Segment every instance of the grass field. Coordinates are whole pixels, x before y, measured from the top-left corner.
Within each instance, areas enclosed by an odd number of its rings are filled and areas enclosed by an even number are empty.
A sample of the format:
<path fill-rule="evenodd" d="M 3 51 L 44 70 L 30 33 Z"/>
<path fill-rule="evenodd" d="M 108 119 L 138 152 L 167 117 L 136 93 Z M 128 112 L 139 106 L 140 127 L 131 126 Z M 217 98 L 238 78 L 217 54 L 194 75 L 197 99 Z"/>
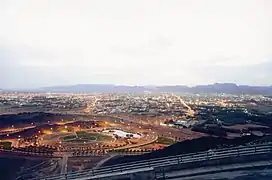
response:
<path fill-rule="evenodd" d="M 170 145 L 175 143 L 176 142 L 172 139 L 164 137 L 159 137 L 157 141 L 158 144 L 161 144 Z"/>
<path fill-rule="evenodd" d="M 80 139 L 70 139 L 72 140 L 68 140 L 65 142 L 75 143 L 79 143 L 88 142 L 88 140 Z"/>
<path fill-rule="evenodd" d="M 80 142 L 96 141 L 94 140 L 99 141 L 108 141 L 112 140 L 112 137 L 110 136 L 104 135 L 97 133 L 89 133 L 85 131 L 80 131 L 76 132 L 77 136 L 73 135 L 71 135 L 63 137 L 63 140 L 66 142 L 79 142 L 82 143 Z"/>
<path fill-rule="evenodd" d="M 4 142 L 0 142 L 0 147 L 3 147 L 5 149 L 11 149 L 11 147 L 12 143 L 8 141 L 2 141 Z"/>
<path fill-rule="evenodd" d="M 63 140 L 69 140 L 76 139 L 76 136 L 74 135 L 69 135 L 71 136 L 67 136 L 63 137 Z"/>
<path fill-rule="evenodd" d="M 86 140 L 95 140 L 102 141 L 106 140 L 107 141 L 112 139 L 112 137 L 110 136 L 108 136 L 96 133 L 90 133 L 83 131 L 78 131 L 80 132 L 76 132 L 79 139 L 80 138 Z"/>

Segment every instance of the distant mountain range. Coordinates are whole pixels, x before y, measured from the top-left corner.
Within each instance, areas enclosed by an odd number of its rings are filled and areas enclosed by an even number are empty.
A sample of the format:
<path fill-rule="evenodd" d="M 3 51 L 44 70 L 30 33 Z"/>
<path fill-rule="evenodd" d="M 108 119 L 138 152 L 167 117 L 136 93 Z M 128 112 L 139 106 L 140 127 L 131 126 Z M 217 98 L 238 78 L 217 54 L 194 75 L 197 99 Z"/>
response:
<path fill-rule="evenodd" d="M 83 93 L 94 93 L 96 92 L 101 93 L 123 93 L 127 92 L 136 93 L 147 92 L 145 91 L 152 92 L 181 92 L 186 93 L 184 92 L 193 93 L 217 93 L 240 94 L 257 94 L 272 95 L 272 86 L 256 86 L 238 85 L 231 83 L 217 83 L 210 85 L 199 85 L 192 87 L 182 85 L 170 86 L 130 86 L 122 85 L 100 84 L 84 84 L 68 86 L 61 86 L 49 87 L 41 88 L 35 91 L 54 92 L 60 92 Z"/>
<path fill-rule="evenodd" d="M 154 92 L 171 92 L 175 93 L 179 92 L 184 93 L 216 93 L 239 94 L 255 94 L 272 95 L 272 86 L 258 86 L 238 85 L 231 83 L 216 83 L 209 85 L 199 85 L 191 87 L 183 85 L 167 86 L 131 86 L 123 85 L 101 84 L 83 84 L 67 86 L 58 86 L 46 87 L 37 89 L 19 90 L 1 90 L 6 91 L 10 91 L 31 92 L 41 92 L 70 93 L 126 93 L 131 93 Z"/>

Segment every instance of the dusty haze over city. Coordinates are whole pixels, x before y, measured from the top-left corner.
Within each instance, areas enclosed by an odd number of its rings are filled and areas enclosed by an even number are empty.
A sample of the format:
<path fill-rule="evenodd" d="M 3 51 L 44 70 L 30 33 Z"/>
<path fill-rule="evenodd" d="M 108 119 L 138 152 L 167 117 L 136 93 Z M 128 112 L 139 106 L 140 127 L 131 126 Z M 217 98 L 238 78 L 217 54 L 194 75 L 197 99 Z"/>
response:
<path fill-rule="evenodd" d="M 33 88 L 58 85 L 85 84 L 93 84 L 159 85 L 188 84 L 186 85 L 207 84 L 218 82 L 228 82 L 240 84 L 259 85 L 271 85 L 272 49 L 272 24 L 272 2 L 268 0 L 228 0 L 224 1 L 212 0 L 194 0 L 190 1 L 180 0 L 155 1 L 151 0 L 139 0 L 135 1 L 119 0 L 82 0 L 78 1 L 64 0 L 37 1 L 33 0 L 2 0 L 0 4 L 0 74 L 1 78 L 0 88 Z"/>

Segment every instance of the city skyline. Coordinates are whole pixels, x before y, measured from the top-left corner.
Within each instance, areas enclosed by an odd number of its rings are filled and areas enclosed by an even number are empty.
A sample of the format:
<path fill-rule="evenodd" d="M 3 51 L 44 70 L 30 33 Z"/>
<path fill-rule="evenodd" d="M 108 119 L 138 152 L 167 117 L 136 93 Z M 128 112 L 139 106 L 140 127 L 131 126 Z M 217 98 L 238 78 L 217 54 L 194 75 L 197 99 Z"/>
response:
<path fill-rule="evenodd" d="M 272 85 L 272 37 L 270 33 L 272 29 L 272 15 L 270 11 L 272 4 L 269 0 L 209 1 L 155 1 L 149 0 L 141 1 L 87 1 L 83 0 L 79 3 L 75 1 L 36 1 L 28 0 L 23 2 L 16 0 L 0 2 L 0 22 L 2 27 L 0 31 L 0 88 L 35 88 L 59 85 L 88 84 L 156 85 L 187 85 L 212 84 L 217 82 L 253 85 Z"/>

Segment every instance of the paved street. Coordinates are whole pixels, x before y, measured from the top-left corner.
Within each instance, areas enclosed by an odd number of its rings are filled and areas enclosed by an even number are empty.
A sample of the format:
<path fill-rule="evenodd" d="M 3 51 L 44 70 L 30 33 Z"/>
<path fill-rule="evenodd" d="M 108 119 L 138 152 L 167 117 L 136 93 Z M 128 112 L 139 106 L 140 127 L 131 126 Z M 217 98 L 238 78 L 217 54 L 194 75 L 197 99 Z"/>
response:
<path fill-rule="evenodd" d="M 63 157 L 61 161 L 61 174 L 66 174 L 67 172 L 67 166 L 68 158 L 68 154 L 63 154 Z"/>

